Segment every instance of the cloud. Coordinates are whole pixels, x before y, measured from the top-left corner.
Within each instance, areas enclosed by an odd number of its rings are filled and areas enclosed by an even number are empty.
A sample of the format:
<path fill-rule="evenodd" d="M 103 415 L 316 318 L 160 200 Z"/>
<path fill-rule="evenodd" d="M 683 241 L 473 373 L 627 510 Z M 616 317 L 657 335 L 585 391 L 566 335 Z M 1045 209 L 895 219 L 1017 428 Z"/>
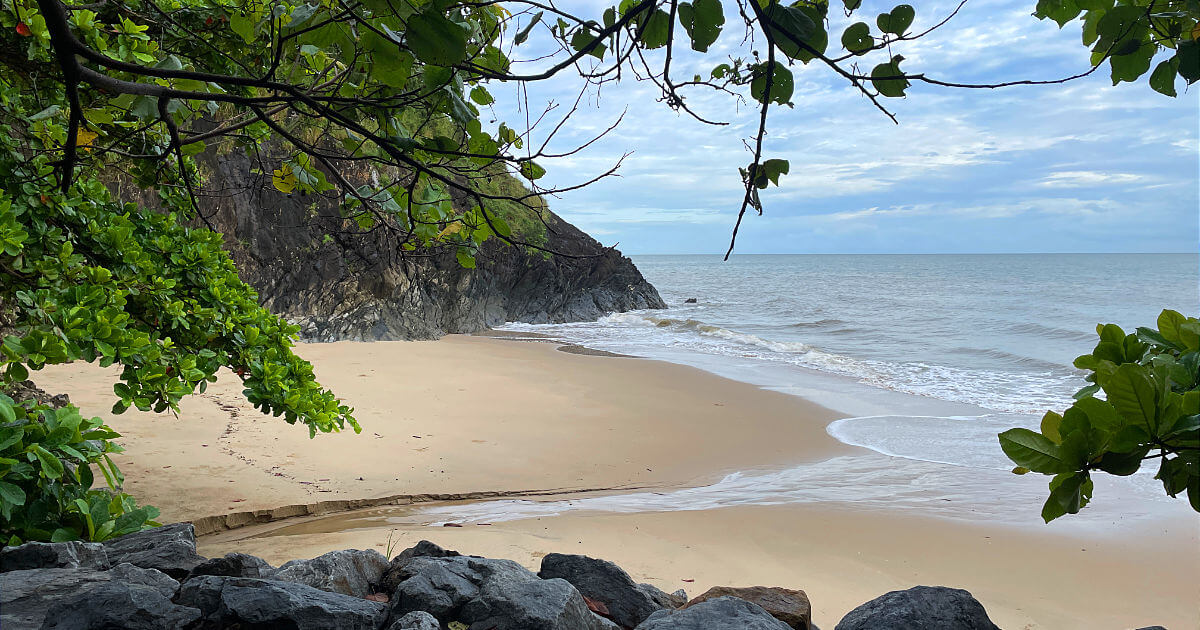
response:
<path fill-rule="evenodd" d="M 788 159 L 792 168 L 779 187 L 763 191 L 765 215 L 746 217 L 744 246 L 760 252 L 843 251 L 959 251 L 970 242 L 990 251 L 1127 251 L 1136 246 L 1153 250 L 1194 251 L 1200 236 L 1196 214 L 1200 196 L 1197 128 L 1200 118 L 1194 93 L 1173 100 L 1152 92 L 1144 81 L 1112 87 L 1105 69 L 1066 85 L 1012 87 L 998 90 L 946 89 L 917 83 L 904 99 L 884 99 L 901 121 L 896 126 L 844 80 L 815 63 L 796 70 L 795 109 L 773 109 L 764 155 Z M 554 211 L 629 251 L 642 253 L 716 251 L 725 245 L 742 198 L 739 170 L 751 160 L 745 141 L 757 126 L 757 107 L 721 93 L 693 92 L 687 101 L 698 113 L 728 125 L 708 126 L 666 106 L 656 85 L 627 79 L 590 94 L 550 147 L 562 152 L 590 139 L 624 113 L 624 124 L 579 154 L 547 162 L 546 185 L 568 186 L 595 177 L 631 150 L 619 175 L 550 201 Z M 897 46 L 907 70 L 956 81 L 989 83 L 1023 78 L 1050 79 L 1072 75 L 1088 67 L 1089 53 L 1079 42 L 1079 23 L 1058 26 L 1031 17 L 1032 0 L 971 0 L 951 23 L 923 39 Z M 702 73 L 728 55 L 747 54 L 734 20 L 709 57 L 682 51 L 672 63 L 681 78 Z M 578 95 L 579 83 L 568 77 L 527 86 L 531 116 L 553 101 L 560 116 Z M 917 3 L 916 31 L 932 26 L 958 4 L 951 0 Z M 526 107 L 496 90 L 498 116 L 508 121 L 524 121 Z M 830 53 L 841 52 L 837 36 L 850 21 L 868 20 L 868 12 L 848 20 L 832 10 Z M 862 235 L 884 228 L 911 238 L 864 240 Z M 567 10 L 598 13 L 606 3 L 572 2 Z M 534 135 L 538 144 L 556 120 L 547 120 Z M 1144 225 L 1150 215 L 1162 227 Z"/>

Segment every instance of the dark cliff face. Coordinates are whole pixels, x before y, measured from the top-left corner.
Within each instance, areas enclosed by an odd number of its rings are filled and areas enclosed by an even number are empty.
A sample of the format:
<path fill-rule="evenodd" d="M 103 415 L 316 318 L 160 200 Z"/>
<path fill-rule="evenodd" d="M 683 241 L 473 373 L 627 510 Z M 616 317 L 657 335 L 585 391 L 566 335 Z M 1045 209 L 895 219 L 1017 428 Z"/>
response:
<path fill-rule="evenodd" d="M 452 251 L 402 251 L 394 234 L 384 229 L 365 235 L 338 235 L 339 220 L 329 205 L 296 195 L 283 195 L 270 188 L 270 177 L 252 173 L 252 161 L 242 153 L 204 158 L 208 176 L 206 188 L 218 195 L 203 202 L 210 224 L 225 235 L 226 243 L 244 279 L 259 291 L 265 306 L 302 327 L 301 337 L 313 341 L 420 339 L 435 338 L 443 334 L 473 332 L 510 321 L 553 323 L 594 320 L 609 312 L 666 307 L 660 297 L 627 257 L 604 246 L 557 216 L 547 212 L 547 249 L 577 257 L 547 256 L 492 239 L 480 249 L 475 270 L 460 267 Z"/>

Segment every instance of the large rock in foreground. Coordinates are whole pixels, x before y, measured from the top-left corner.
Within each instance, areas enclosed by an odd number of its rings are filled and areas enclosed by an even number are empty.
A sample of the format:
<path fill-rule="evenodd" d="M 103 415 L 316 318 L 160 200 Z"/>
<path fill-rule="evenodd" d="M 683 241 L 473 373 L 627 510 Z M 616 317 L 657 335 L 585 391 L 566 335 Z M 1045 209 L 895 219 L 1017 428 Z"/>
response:
<path fill-rule="evenodd" d="M 641 624 L 635 630 L 790 630 L 788 625 L 774 617 L 758 605 L 733 597 L 717 597 L 683 609 L 669 611 L 665 610 L 654 613 Z"/>
<path fill-rule="evenodd" d="M 144 569 L 128 564 L 121 564 L 109 571 L 97 571 L 89 569 L 55 568 L 22 570 L 0 573 L 0 627 L 4 630 L 36 630 L 42 627 L 44 620 L 57 618 L 57 608 L 81 594 L 97 586 L 112 582 L 124 585 L 144 587 L 157 592 L 162 598 L 169 599 L 174 598 L 179 586 L 177 582 L 162 572 L 152 569 Z"/>
<path fill-rule="evenodd" d="M 930 630 L 1000 630 L 990 620 L 983 606 L 966 590 L 943 587 L 918 586 L 902 591 L 893 591 L 861 605 L 850 612 L 837 625 L 834 630 L 907 630 L 915 628 Z"/>
<path fill-rule="evenodd" d="M 56 543 L 30 542 L 14 547 L 6 547 L 0 550 L 0 572 L 44 568 L 81 568 L 97 570 L 105 570 L 111 567 L 103 544 L 78 541 Z"/>
<path fill-rule="evenodd" d="M 494 630 L 616 630 L 617 626 L 591 612 L 581 594 L 570 583 L 560 579 L 543 580 L 515 562 L 466 556 L 416 556 L 397 560 L 388 572 L 391 579 L 399 581 L 393 594 L 393 617 L 420 610 L 431 613 L 443 624 L 458 621 L 474 628 Z"/>
<path fill-rule="evenodd" d="M 687 603 L 683 608 L 689 608 L 702 602 L 721 597 L 731 596 L 754 603 L 795 630 L 811 630 L 811 606 L 808 598 L 804 591 L 772 587 L 757 586 L 753 587 L 735 587 L 719 586 L 714 587 Z"/>
<path fill-rule="evenodd" d="M 140 567 L 159 570 L 178 580 L 185 579 L 195 567 L 205 560 L 197 554 L 194 528 L 191 523 L 175 523 L 122 536 L 105 542 L 105 551 L 110 562 L 114 564 L 127 563 Z"/>
<path fill-rule="evenodd" d="M 376 592 L 376 588 L 389 564 L 387 559 L 376 550 L 337 550 L 309 560 L 294 560 L 286 563 L 273 573 L 269 575 L 270 579 L 301 583 L 323 590 L 363 598 Z"/>
<path fill-rule="evenodd" d="M 231 628 L 246 630 L 377 630 L 387 618 L 387 608 L 384 604 L 321 590 L 303 584 L 256 579 L 213 576 L 199 576 L 187 581 L 181 587 L 177 603 L 183 606 L 199 609 L 203 616 L 196 630 L 217 630 Z"/>
<path fill-rule="evenodd" d="M 652 614 L 667 607 L 659 603 L 652 595 L 651 586 L 636 584 L 625 571 L 614 563 L 581 555 L 574 555 L 551 553 L 544 556 L 538 575 L 544 579 L 562 578 L 572 584 L 585 597 L 604 604 L 610 618 L 620 626 L 632 628 L 639 624 Z"/>
<path fill-rule="evenodd" d="M 103 629 L 140 630 L 159 630 L 185 628 L 201 617 L 200 610 L 175 604 L 159 590 L 147 586 L 120 581 L 110 581 L 97 584 L 57 603 L 42 625 L 40 630 L 99 630 Z"/>

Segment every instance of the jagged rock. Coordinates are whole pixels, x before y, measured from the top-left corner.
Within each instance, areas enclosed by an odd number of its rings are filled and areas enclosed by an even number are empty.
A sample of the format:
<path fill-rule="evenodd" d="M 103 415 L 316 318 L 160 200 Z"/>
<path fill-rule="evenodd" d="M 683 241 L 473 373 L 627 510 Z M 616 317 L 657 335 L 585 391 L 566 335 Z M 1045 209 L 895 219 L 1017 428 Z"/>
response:
<path fill-rule="evenodd" d="M 650 584 L 641 583 L 636 585 L 636 588 L 646 594 L 657 605 L 661 608 L 678 608 L 686 604 L 688 600 L 686 593 L 682 588 L 672 593 L 667 593 Z"/>
<path fill-rule="evenodd" d="M 409 339 L 432 339 L 448 333 L 474 332 L 510 321 L 545 323 L 594 320 L 610 312 L 646 308 L 666 308 L 660 296 L 628 258 L 604 246 L 553 213 L 545 211 L 545 248 L 575 257 L 553 256 L 491 240 L 478 249 L 476 269 L 465 269 L 457 262 L 455 249 L 402 251 L 396 230 L 379 229 L 360 235 L 347 234 L 340 226 L 343 219 L 338 204 L 308 197 L 283 195 L 271 187 L 268 169 L 243 152 L 197 155 L 212 188 L 229 192 L 218 200 L 203 200 L 202 211 L 221 234 L 242 278 L 259 291 L 265 307 L 301 326 L 301 336 L 312 341 Z M 368 172 L 347 170 L 341 175 L 359 184 L 370 180 Z M 459 193 L 451 201 L 461 209 L 472 202 Z"/>
<path fill-rule="evenodd" d="M 658 602 L 664 599 L 669 600 L 670 596 L 651 586 L 635 584 L 628 574 L 614 563 L 581 555 L 550 553 L 543 558 L 538 575 L 544 579 L 561 578 L 572 584 L 582 595 L 603 603 L 608 609 L 610 618 L 623 627 L 635 627 L 651 614 L 664 608 L 676 607 Z"/>
<path fill-rule="evenodd" d="M 462 555 L 455 551 L 447 550 L 436 544 L 426 540 L 422 540 L 412 547 L 404 550 L 392 559 L 381 580 L 379 586 L 381 591 L 389 594 L 395 591 L 400 582 L 407 578 L 402 569 L 413 557 L 453 557 Z"/>
<path fill-rule="evenodd" d="M 94 585 L 111 581 L 150 588 L 170 600 L 175 594 L 180 585 L 168 576 L 156 570 L 139 568 L 128 564 L 122 564 L 109 571 L 99 571 L 88 569 L 55 568 L 20 570 L 0 573 L 0 628 L 7 630 L 36 630 L 41 627 L 48 611 L 57 604 L 80 593 Z"/>
<path fill-rule="evenodd" d="M 404 615 L 388 625 L 387 630 L 440 630 L 441 626 L 437 618 L 426 612 L 420 611 L 415 611 Z"/>
<path fill-rule="evenodd" d="M 376 592 L 375 586 L 379 583 L 384 572 L 389 566 L 388 560 L 376 550 L 338 550 L 307 560 L 295 560 L 285 563 L 270 576 L 270 579 L 301 583 L 326 591 L 364 598 Z"/>
<path fill-rule="evenodd" d="M 989 619 L 983 606 L 966 590 L 943 587 L 918 586 L 902 591 L 893 591 L 861 605 L 850 612 L 836 625 L 835 630 L 897 630 L 913 628 L 928 628 L 932 630 L 999 630 Z"/>
<path fill-rule="evenodd" d="M 704 601 L 726 596 L 736 597 L 754 603 L 795 630 L 811 630 L 811 606 L 808 598 L 804 591 L 772 587 L 736 587 L 718 586 L 710 589 L 687 603 L 684 608 L 692 607 Z"/>
<path fill-rule="evenodd" d="M 164 630 L 184 628 L 201 617 L 199 609 L 177 605 L 159 591 L 151 587 L 115 580 L 93 584 L 71 597 L 59 600 L 47 614 L 41 630 Z"/>
<path fill-rule="evenodd" d="M 566 581 L 558 579 L 543 580 L 515 562 L 464 556 L 438 557 L 418 556 L 397 567 L 396 577 L 402 578 L 393 595 L 393 616 L 424 609 L 444 623 L 459 621 L 474 627 L 498 630 L 616 630 L 615 625 L 591 612 L 578 591 Z"/>
<path fill-rule="evenodd" d="M 55 543 L 30 542 L 14 547 L 6 547 L 0 551 L 0 572 L 44 568 L 83 568 L 99 570 L 107 570 L 110 564 L 103 545 L 99 543 L 90 543 L 78 541 Z"/>
<path fill-rule="evenodd" d="M 711 599 L 686 608 L 675 610 L 663 610 L 653 614 L 638 626 L 635 630 L 790 630 L 788 625 L 774 617 L 758 605 L 736 598 L 727 596 Z"/>
<path fill-rule="evenodd" d="M 233 577 L 270 578 L 275 570 L 269 563 L 262 559 L 251 555 L 237 552 L 227 553 L 224 557 L 210 559 L 200 563 L 192 571 L 191 576 L 207 575 Z"/>
<path fill-rule="evenodd" d="M 105 550 L 112 564 L 127 562 L 139 567 L 157 569 L 177 579 L 185 579 L 195 567 L 205 560 L 196 551 L 194 529 L 191 523 L 175 523 L 126 535 L 104 542 Z"/>
<path fill-rule="evenodd" d="M 177 604 L 200 609 L 202 616 L 195 630 L 218 630 L 228 628 L 239 628 L 243 630 L 273 630 L 279 628 L 294 630 L 376 630 L 386 620 L 387 605 L 346 595 L 324 591 L 304 584 L 260 579 L 216 576 L 198 576 L 182 584 Z"/>
<path fill-rule="evenodd" d="M 422 557 L 411 558 L 401 566 L 389 571 L 391 579 L 397 580 L 397 585 L 392 591 L 393 615 L 416 611 L 426 611 L 443 621 L 455 620 L 462 606 L 478 595 L 479 585 L 483 580 L 483 575 L 467 563 L 469 558 L 461 556 L 452 558 Z"/>

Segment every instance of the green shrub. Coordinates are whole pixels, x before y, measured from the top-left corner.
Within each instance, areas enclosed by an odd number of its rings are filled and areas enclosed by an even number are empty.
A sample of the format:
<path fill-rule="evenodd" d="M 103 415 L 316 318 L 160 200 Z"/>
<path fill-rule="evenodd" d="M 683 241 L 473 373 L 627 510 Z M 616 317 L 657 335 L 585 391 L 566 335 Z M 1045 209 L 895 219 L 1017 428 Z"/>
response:
<path fill-rule="evenodd" d="M 10 546 L 31 540 L 44 541 L 86 540 L 101 541 L 157 525 L 153 520 L 159 513 L 154 507 L 138 507 L 132 498 L 121 491 L 123 476 L 109 455 L 123 450 L 110 440 L 119 436 L 97 418 L 84 419 L 76 407 L 69 405 L 58 409 L 30 400 L 17 404 L 8 396 L 0 395 L 0 535 Z M 108 487 L 93 488 L 97 468 Z"/>
<path fill-rule="evenodd" d="M 1075 395 L 1076 402 L 1062 414 L 1049 410 L 1042 419 L 1040 432 L 1018 427 L 998 434 L 1003 451 L 1019 466 L 1013 471 L 1021 475 L 1031 471 L 1053 476 L 1042 515 L 1046 523 L 1066 513 L 1075 514 L 1092 499 L 1092 470 L 1125 477 L 1136 473 L 1145 461 L 1158 460 L 1157 478 L 1172 498 L 1185 491 L 1192 508 L 1200 513 L 1200 320 L 1165 309 L 1158 318 L 1158 330 L 1143 327 L 1129 334 L 1114 324 L 1096 326 L 1100 339 L 1093 352 L 1076 358 L 1074 366 L 1090 372 L 1085 379 L 1090 383 Z M 1095 397 L 1102 391 L 1105 399 Z"/>

